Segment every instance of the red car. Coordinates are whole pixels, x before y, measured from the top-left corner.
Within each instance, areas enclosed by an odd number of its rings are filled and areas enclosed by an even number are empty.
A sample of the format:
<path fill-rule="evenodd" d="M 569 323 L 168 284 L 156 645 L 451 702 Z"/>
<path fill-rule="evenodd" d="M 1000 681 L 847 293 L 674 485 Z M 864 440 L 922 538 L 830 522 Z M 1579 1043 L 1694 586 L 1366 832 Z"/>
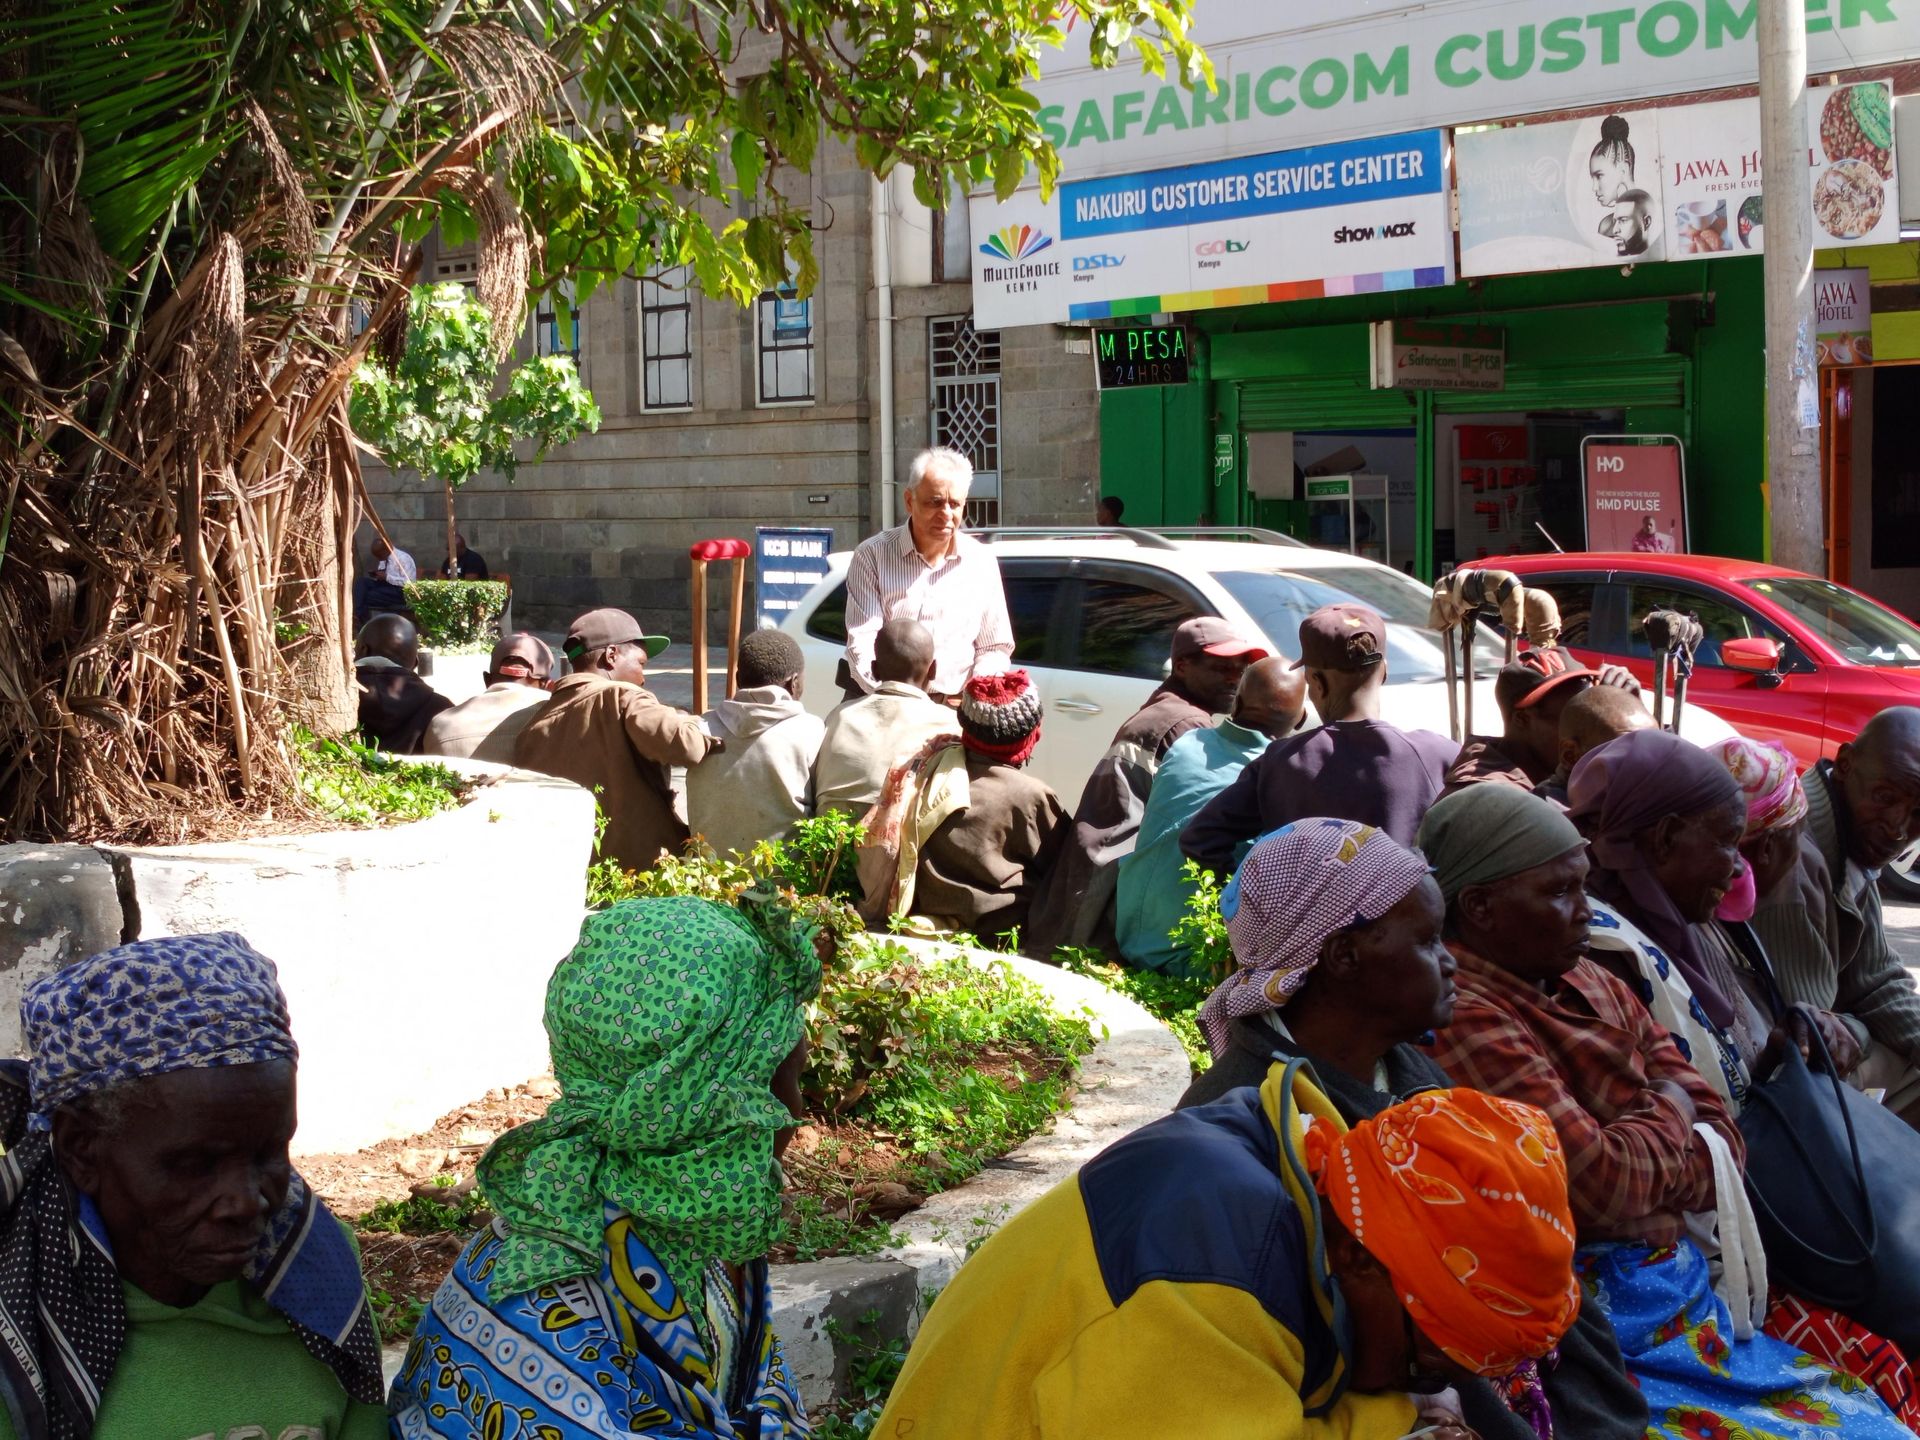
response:
<path fill-rule="evenodd" d="M 1694 614 L 1706 632 L 1686 694 L 1749 736 L 1785 742 L 1804 768 L 1833 754 L 1877 712 L 1892 705 L 1920 705 L 1920 628 L 1897 612 L 1846 587 L 1808 574 L 1754 562 L 1706 556 L 1591 552 L 1498 557 L 1474 562 L 1475 567 L 1510 570 L 1527 585 L 1551 591 L 1562 613 L 1563 643 L 1589 662 L 1623 663 L 1650 689 L 1655 664 L 1638 622 L 1653 609 L 1673 609 Z M 1888 887 L 1905 898 L 1920 898 L 1910 851 Z"/>

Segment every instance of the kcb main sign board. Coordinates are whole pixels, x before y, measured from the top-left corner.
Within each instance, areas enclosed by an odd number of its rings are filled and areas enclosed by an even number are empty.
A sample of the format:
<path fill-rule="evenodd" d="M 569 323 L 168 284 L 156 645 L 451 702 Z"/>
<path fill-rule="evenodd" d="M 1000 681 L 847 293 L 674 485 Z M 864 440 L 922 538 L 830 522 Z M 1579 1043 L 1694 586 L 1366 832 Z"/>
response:
<path fill-rule="evenodd" d="M 1102 390 L 1142 386 L 1187 384 L 1190 376 L 1190 344 L 1186 329 L 1176 326 L 1099 330 L 1094 337 L 1098 388 Z"/>

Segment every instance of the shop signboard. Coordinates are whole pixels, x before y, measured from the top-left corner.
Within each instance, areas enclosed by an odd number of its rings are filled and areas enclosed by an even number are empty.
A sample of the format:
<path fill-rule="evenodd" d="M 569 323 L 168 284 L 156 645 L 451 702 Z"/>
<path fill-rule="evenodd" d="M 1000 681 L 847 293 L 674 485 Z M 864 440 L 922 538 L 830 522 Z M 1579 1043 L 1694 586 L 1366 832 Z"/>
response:
<path fill-rule="evenodd" d="M 1042 48 L 1042 76 L 1034 85 L 1040 127 L 1060 152 L 1066 177 L 1083 179 L 1387 133 L 1646 101 L 1756 83 L 1760 0 L 1627 0 L 1599 7 L 1582 0 L 1209 0 L 1196 7 L 1192 32 L 1213 61 L 1217 87 L 1143 74 L 1124 44 L 1117 65 L 1096 69 L 1089 56 L 1092 27 L 1070 12 L 1061 22 L 1063 45 Z M 1817 75 L 1897 64 L 1920 57 L 1920 6 L 1898 0 L 1801 0 L 1806 12 L 1807 72 Z"/>
<path fill-rule="evenodd" d="M 975 322 L 981 329 L 1150 315 L 1283 300 L 1438 286 L 1451 282 L 1453 250 L 1442 133 L 1425 131 L 1064 184 L 1044 202 L 1036 191 L 1022 191 L 1004 204 L 984 195 L 970 202 Z"/>
<path fill-rule="evenodd" d="M 757 625 L 763 628 L 779 626 L 809 590 L 828 573 L 827 558 L 832 548 L 834 532 L 829 528 L 794 528 L 760 527 L 756 529 L 756 577 Z"/>
<path fill-rule="evenodd" d="M 1185 385 L 1190 378 L 1190 345 L 1186 330 L 1179 326 L 1149 326 L 1098 331 L 1094 337 L 1097 389 L 1102 390 L 1158 385 Z"/>
<path fill-rule="evenodd" d="M 1582 446 L 1588 550 L 1606 552 L 1687 553 L 1687 540 L 1683 454 L 1677 436 L 1588 436 Z"/>
<path fill-rule="evenodd" d="M 1419 389 L 1457 391 L 1498 391 L 1504 388 L 1505 332 L 1493 327 L 1386 320 L 1373 323 L 1370 328 L 1373 389 Z"/>
<path fill-rule="evenodd" d="M 1869 272 L 1864 268 L 1816 269 L 1813 274 L 1816 318 L 1816 353 L 1820 367 L 1848 367 L 1872 364 L 1871 291 Z"/>
<path fill-rule="evenodd" d="M 1706 255 L 1759 253 L 1763 247 L 1761 116 L 1756 97 L 1704 104 L 1621 111 L 1575 121 L 1464 132 L 1456 137 L 1463 275 L 1471 276 L 1685 259 Z M 1900 230 L 1890 86 L 1878 81 L 1814 91 L 1809 100 L 1809 158 L 1816 247 L 1829 248 L 1894 242 Z"/>

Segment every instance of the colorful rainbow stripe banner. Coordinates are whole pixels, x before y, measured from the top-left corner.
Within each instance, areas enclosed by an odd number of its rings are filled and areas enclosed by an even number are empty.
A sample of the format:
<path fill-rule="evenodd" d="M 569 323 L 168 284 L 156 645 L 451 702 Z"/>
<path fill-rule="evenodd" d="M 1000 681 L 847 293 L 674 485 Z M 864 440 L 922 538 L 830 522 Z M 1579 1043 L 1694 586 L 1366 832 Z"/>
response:
<path fill-rule="evenodd" d="M 1069 314 L 1073 320 L 1099 320 L 1330 297 L 1370 294 L 1446 285 L 1451 280 L 1443 266 L 1375 273 L 1113 300 L 1074 303 Z"/>

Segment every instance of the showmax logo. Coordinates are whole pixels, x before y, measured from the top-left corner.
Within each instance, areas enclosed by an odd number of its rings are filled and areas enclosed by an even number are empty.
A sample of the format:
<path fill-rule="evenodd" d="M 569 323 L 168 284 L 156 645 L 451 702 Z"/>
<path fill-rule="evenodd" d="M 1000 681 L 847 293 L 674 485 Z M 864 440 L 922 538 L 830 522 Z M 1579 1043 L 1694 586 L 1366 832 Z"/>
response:
<path fill-rule="evenodd" d="M 1378 238 L 1400 238 L 1413 236 L 1416 232 L 1416 221 L 1403 221 L 1376 227 L 1372 226 L 1352 227 L 1342 226 L 1333 233 L 1333 241 L 1338 244 L 1369 241 Z"/>
<path fill-rule="evenodd" d="M 1012 225 L 990 235 L 987 240 L 978 247 L 981 253 L 993 258 L 1011 261 L 1023 260 L 1051 246 L 1054 241 L 1043 231 L 1027 225 Z"/>
<path fill-rule="evenodd" d="M 1125 257 L 1103 253 L 1074 257 L 1071 268 L 1076 272 L 1095 271 L 1119 267 L 1125 263 Z"/>

